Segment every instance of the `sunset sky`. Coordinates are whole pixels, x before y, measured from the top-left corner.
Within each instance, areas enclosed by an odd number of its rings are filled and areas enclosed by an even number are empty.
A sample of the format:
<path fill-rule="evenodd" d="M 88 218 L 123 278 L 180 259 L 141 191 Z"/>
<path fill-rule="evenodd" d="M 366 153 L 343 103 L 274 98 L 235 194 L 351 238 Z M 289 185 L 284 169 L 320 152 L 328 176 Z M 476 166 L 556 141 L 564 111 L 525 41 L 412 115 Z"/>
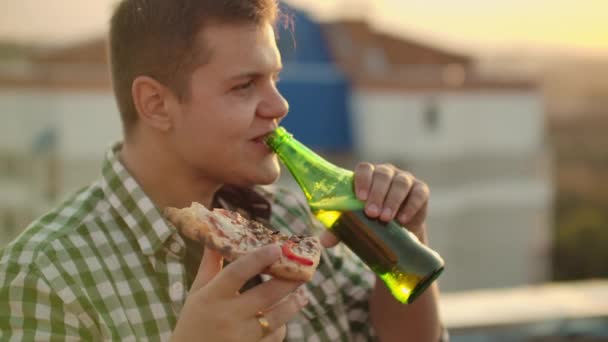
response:
<path fill-rule="evenodd" d="M 458 0 L 291 0 L 287 2 L 297 5 L 323 20 L 346 16 L 366 19 L 382 30 L 419 39 L 477 54 L 524 49 L 539 49 L 608 57 L 608 0 Z M 46 3 L 36 0 L 2 0 L 3 9 L 0 13 L 0 39 L 23 39 L 54 43 L 81 39 L 103 32 L 114 0 L 83 1 L 79 0 L 54 0 Z"/>

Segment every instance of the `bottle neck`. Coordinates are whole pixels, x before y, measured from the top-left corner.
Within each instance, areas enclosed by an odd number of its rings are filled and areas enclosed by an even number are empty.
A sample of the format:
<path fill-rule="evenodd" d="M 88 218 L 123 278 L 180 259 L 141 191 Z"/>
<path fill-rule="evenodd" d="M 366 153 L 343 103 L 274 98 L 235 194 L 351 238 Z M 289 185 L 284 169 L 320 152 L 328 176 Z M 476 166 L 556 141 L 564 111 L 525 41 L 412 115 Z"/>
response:
<path fill-rule="evenodd" d="M 363 208 L 363 204 L 357 200 L 353 190 L 353 172 L 339 167 L 329 162 L 298 141 L 283 128 L 279 127 L 268 139 L 267 143 L 287 168 L 303 191 L 312 209 L 354 210 Z"/>

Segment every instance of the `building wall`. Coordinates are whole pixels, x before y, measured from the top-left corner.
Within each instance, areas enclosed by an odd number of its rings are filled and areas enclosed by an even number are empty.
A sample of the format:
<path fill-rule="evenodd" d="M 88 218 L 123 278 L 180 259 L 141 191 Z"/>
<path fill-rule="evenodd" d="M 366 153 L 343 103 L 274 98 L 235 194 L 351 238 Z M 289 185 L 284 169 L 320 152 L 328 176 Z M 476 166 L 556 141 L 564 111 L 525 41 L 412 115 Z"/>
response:
<path fill-rule="evenodd" d="M 353 98 L 353 111 L 355 126 L 355 143 L 357 150 L 365 155 L 374 155 L 378 157 L 417 160 L 455 159 L 474 154 L 483 155 L 499 153 L 505 155 L 520 155 L 541 148 L 544 139 L 542 98 L 536 92 L 511 90 L 491 91 L 441 92 L 415 92 L 411 93 L 357 90 Z"/>
<path fill-rule="evenodd" d="M 447 263 L 445 273 L 441 280 L 442 288 L 447 291 L 513 286 L 542 282 L 550 279 L 552 235 L 552 201 L 553 195 L 550 178 L 531 177 L 525 178 L 493 178 L 489 177 L 461 184 L 457 179 L 452 184 L 445 182 L 435 184 L 432 178 L 429 182 L 431 189 L 431 201 L 429 211 L 429 233 L 432 246 L 442 253 Z M 414 173 L 425 179 L 425 174 L 420 168 L 414 167 Z M 459 168 L 466 169 L 475 165 L 467 164 Z M 483 169 L 484 163 L 480 161 L 476 167 Z"/>
<path fill-rule="evenodd" d="M 73 192 L 98 177 L 102 158 L 107 147 L 120 137 L 120 120 L 112 95 L 108 92 L 64 91 L 48 91 L 32 89 L 0 89 L 1 120 L 0 131 L 0 163 L 3 167 L 0 173 L 0 184 L 3 190 L 0 195 L 0 246 L 7 242 L 22 230 L 32 220 L 46 211 L 53 205 Z"/>
<path fill-rule="evenodd" d="M 1 114 L 3 118 L 3 124 L 0 129 L 0 146 L 24 153 L 31 153 L 34 149 L 40 134 L 47 130 L 55 131 L 56 139 L 49 148 L 55 149 L 65 158 L 85 158 L 99 159 L 109 144 L 120 137 L 120 120 L 113 97 L 110 92 L 60 91 L 28 90 L 23 89 L 13 90 L 6 90 L 0 89 L 0 100 L 3 110 Z"/>

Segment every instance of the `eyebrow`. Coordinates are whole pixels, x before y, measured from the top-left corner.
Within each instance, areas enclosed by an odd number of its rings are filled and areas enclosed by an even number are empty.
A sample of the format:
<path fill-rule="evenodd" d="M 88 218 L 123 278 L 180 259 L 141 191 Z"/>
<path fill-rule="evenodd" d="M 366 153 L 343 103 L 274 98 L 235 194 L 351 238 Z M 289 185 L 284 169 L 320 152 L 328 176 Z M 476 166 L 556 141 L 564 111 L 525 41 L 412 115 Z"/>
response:
<path fill-rule="evenodd" d="M 250 78 L 256 78 L 261 76 L 265 74 L 264 72 L 259 72 L 254 71 L 250 72 L 244 72 L 236 75 L 229 78 L 230 81 L 236 80 Z M 279 73 L 283 70 L 283 65 L 280 65 L 279 67 L 274 70 L 274 73 L 278 74 Z"/>

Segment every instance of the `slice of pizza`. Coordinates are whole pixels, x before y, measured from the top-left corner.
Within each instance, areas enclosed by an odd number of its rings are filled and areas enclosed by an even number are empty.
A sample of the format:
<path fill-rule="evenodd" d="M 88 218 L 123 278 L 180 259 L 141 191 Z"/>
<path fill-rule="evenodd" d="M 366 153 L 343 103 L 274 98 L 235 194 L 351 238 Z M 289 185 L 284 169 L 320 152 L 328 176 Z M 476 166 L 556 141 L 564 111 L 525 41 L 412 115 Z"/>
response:
<path fill-rule="evenodd" d="M 189 207 L 180 209 L 169 207 L 165 209 L 164 215 L 184 236 L 195 241 L 200 241 L 206 247 L 219 251 L 225 259 L 231 262 L 242 256 L 266 245 L 275 243 L 281 245 L 282 253 L 280 259 L 273 263 L 265 273 L 284 279 L 299 281 L 306 281 L 310 280 L 319 262 L 322 247 L 318 237 L 288 236 L 280 232 L 271 230 L 258 222 L 244 218 L 239 213 L 223 209 L 215 209 L 211 211 L 201 204 L 195 202 Z"/>

